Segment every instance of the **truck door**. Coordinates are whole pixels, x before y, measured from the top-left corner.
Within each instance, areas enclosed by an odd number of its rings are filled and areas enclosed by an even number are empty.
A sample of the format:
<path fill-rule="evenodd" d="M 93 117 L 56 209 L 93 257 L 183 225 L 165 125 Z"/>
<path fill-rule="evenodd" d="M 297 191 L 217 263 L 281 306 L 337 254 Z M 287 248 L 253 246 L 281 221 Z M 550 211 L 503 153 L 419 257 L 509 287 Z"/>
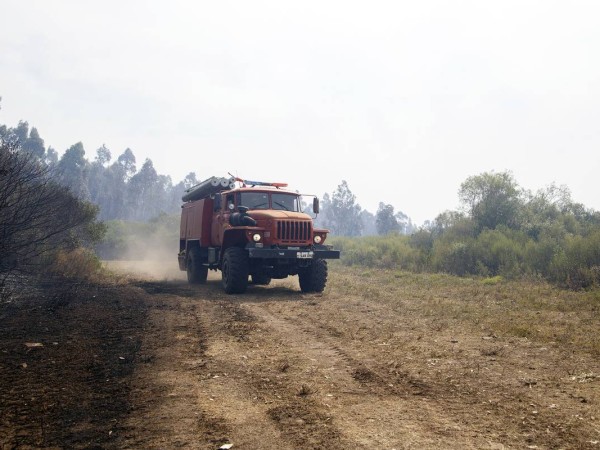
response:
<path fill-rule="evenodd" d="M 234 194 L 232 193 L 226 195 L 221 204 L 219 211 L 213 215 L 212 234 L 212 246 L 221 246 L 225 230 L 230 227 L 229 220 L 232 210 L 231 206 L 235 207 Z"/>

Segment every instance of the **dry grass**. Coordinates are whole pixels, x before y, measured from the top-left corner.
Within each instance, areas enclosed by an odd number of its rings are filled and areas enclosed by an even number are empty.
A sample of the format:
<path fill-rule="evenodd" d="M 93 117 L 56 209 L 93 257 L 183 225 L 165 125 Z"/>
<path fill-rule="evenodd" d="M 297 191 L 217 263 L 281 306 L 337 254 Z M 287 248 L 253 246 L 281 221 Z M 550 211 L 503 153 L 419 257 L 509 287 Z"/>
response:
<path fill-rule="evenodd" d="M 107 276 L 107 272 L 103 270 L 102 264 L 93 252 L 85 248 L 80 247 L 70 251 L 60 250 L 55 256 L 48 270 L 50 274 L 67 279 L 94 282 L 98 282 Z"/>
<path fill-rule="evenodd" d="M 427 321 L 430 329 L 435 331 L 467 329 L 491 336 L 510 336 L 575 348 L 600 357 L 600 335 L 596 332 L 600 327 L 600 290 L 574 292 L 560 289 L 542 281 L 509 281 L 498 278 L 493 279 L 465 278 L 439 274 L 419 274 L 397 271 L 345 267 L 340 264 L 333 264 L 328 291 L 335 295 L 362 296 L 365 300 L 384 303 L 403 311 L 405 315 Z"/>
<path fill-rule="evenodd" d="M 314 394 L 317 392 L 314 387 L 308 384 L 302 384 L 298 390 L 296 394 L 297 396 L 304 397 Z"/>

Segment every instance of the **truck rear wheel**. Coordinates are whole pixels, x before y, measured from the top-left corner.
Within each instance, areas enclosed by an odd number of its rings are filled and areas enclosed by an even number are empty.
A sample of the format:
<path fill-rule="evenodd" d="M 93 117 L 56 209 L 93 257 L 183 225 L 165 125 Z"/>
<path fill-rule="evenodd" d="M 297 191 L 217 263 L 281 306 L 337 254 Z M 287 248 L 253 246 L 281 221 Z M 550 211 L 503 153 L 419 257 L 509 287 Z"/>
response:
<path fill-rule="evenodd" d="M 321 292 L 325 289 L 328 273 L 327 261 L 320 259 L 315 259 L 309 267 L 303 268 L 299 271 L 299 279 L 301 291 L 305 293 L 316 292 Z"/>
<path fill-rule="evenodd" d="M 244 249 L 237 247 L 230 247 L 225 251 L 221 270 L 222 272 L 222 282 L 225 292 L 229 294 L 236 294 L 243 293 L 247 290 L 249 271 L 248 257 Z"/>
<path fill-rule="evenodd" d="M 187 260 L 186 269 L 187 267 L 187 276 L 189 284 L 205 284 L 207 280 L 208 271 L 208 267 L 203 265 L 201 259 L 200 253 L 200 249 L 195 247 L 190 250 Z"/>

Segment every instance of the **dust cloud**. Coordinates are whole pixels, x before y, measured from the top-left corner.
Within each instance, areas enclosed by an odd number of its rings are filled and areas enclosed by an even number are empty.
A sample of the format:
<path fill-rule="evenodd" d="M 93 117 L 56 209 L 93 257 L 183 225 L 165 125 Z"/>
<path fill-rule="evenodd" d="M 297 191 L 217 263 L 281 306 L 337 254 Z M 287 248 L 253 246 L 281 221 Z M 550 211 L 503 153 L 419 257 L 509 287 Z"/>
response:
<path fill-rule="evenodd" d="M 162 280 L 186 280 L 186 272 L 180 270 L 178 265 L 177 254 L 179 246 L 178 240 L 171 237 L 159 236 L 155 234 L 142 236 L 138 235 L 129 236 L 123 248 L 110 259 L 103 261 L 104 266 L 116 273 L 149 279 Z"/>

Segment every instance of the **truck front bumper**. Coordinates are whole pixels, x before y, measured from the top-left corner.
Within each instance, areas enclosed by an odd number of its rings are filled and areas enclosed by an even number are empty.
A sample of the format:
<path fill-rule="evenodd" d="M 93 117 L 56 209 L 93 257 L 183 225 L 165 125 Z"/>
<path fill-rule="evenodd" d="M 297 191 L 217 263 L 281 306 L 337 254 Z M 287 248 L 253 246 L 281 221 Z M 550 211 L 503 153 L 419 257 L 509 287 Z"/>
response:
<path fill-rule="evenodd" d="M 340 250 L 333 250 L 323 246 L 319 248 L 297 249 L 267 248 L 260 248 L 247 246 L 250 258 L 271 259 L 295 259 L 299 260 L 322 259 L 340 259 Z"/>

